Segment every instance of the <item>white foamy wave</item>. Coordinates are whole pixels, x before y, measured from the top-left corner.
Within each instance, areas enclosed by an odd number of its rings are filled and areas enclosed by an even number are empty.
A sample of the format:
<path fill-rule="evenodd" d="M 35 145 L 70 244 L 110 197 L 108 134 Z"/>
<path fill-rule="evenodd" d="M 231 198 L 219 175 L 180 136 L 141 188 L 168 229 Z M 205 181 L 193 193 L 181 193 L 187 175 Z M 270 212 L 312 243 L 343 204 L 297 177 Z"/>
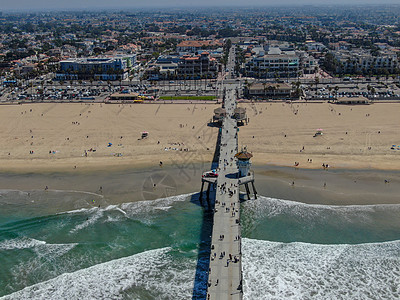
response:
<path fill-rule="evenodd" d="M 64 214 L 74 214 L 90 212 L 95 210 L 97 208 L 82 208 L 78 209 L 64 212 L 57 213 L 57 215 Z"/>
<path fill-rule="evenodd" d="M 32 248 L 40 245 L 44 245 L 47 243 L 44 241 L 38 240 L 25 237 L 21 237 L 23 238 L 18 238 L 7 240 L 0 242 L 0 250 L 4 250 L 23 249 Z"/>
<path fill-rule="evenodd" d="M 18 238 L 3 241 L 0 244 L 0 250 L 13 250 L 28 249 L 32 248 L 35 253 L 40 257 L 47 259 L 50 257 L 55 258 L 53 257 L 58 257 L 63 255 L 69 251 L 77 245 L 77 243 L 63 244 L 55 244 L 47 243 L 44 241 L 34 239 L 26 237 Z"/>
<path fill-rule="evenodd" d="M 21 195 L 28 195 L 28 192 L 23 191 L 21 190 L 5 189 L 0 189 L 0 196 L 12 193 L 17 193 Z"/>
<path fill-rule="evenodd" d="M 163 207 L 154 207 L 154 209 L 167 211 L 168 210 L 173 207 L 171 206 L 167 206 Z"/>
<path fill-rule="evenodd" d="M 74 233 L 91 225 L 92 225 L 102 217 L 103 217 L 104 213 L 103 210 L 101 210 L 97 209 L 97 210 L 94 214 L 87 218 L 87 220 L 75 226 L 74 228 L 70 230 L 70 233 Z"/>
<path fill-rule="evenodd" d="M 281 205 L 282 206 L 291 207 L 296 206 L 300 206 L 317 208 L 328 209 L 347 209 L 345 210 L 354 209 L 358 209 L 363 208 L 361 209 L 371 210 L 378 207 L 395 208 L 400 209 L 400 204 L 382 204 L 360 205 L 336 205 L 314 204 L 308 204 L 306 203 L 289 200 L 275 198 L 262 196 L 259 196 L 257 200 L 246 201 L 245 203 L 253 203 L 268 201 L 274 202 Z"/>
<path fill-rule="evenodd" d="M 121 205 L 109 205 L 103 208 L 96 207 L 88 208 L 83 208 L 60 213 L 58 214 L 81 214 L 88 215 L 87 220 L 77 225 L 72 230 L 71 228 L 70 233 L 75 233 L 99 221 L 108 222 L 113 222 L 123 220 L 115 216 L 110 218 L 108 214 L 113 211 L 123 215 L 126 218 L 135 218 L 140 215 L 139 220 L 148 226 L 153 223 L 152 220 L 157 217 L 153 212 L 160 211 L 167 211 L 172 207 L 173 203 L 185 201 L 193 194 L 184 194 L 182 195 L 174 196 L 155 200 L 141 201 L 119 204 Z M 103 218 L 106 214 L 107 218 Z"/>
<path fill-rule="evenodd" d="M 119 211 L 125 215 L 128 214 L 126 212 L 118 207 L 117 206 L 116 210 Z"/>
<path fill-rule="evenodd" d="M 152 200 L 141 201 L 135 202 L 125 203 L 120 206 L 127 214 L 129 216 L 146 213 L 151 213 L 157 210 L 160 211 L 160 210 L 165 211 L 169 210 L 175 202 L 181 202 L 186 201 L 189 197 L 193 195 L 193 193 L 189 194 L 185 194 Z"/>
<path fill-rule="evenodd" d="M 156 210 L 161 210 L 166 211 L 172 208 L 172 203 L 186 201 L 189 197 L 193 195 L 193 194 L 186 194 L 153 200 L 139 201 L 132 202 L 115 205 L 109 205 L 103 208 L 94 207 L 90 208 L 82 208 L 69 211 L 62 212 L 57 214 L 80 214 L 82 213 L 87 214 L 91 214 L 98 211 L 118 211 L 125 215 L 131 216 L 143 213 L 150 213 Z"/>
<path fill-rule="evenodd" d="M 307 204 L 293 201 L 260 196 L 257 200 L 246 201 L 243 205 L 243 207 L 247 212 L 251 212 L 253 217 L 256 219 L 270 218 L 282 214 L 287 213 L 311 219 L 319 219 L 324 218 L 324 214 L 327 212 L 339 215 L 345 219 L 348 218 L 354 218 L 354 212 L 357 211 L 357 219 L 361 221 L 369 219 L 370 213 L 378 212 L 385 210 L 385 211 L 400 212 L 400 204 L 388 204 L 366 205 L 346 205 L 342 206 L 336 205 Z"/>
<path fill-rule="evenodd" d="M 176 262 L 168 252 L 171 248 L 163 248 L 148 251 L 127 257 L 110 261 L 71 273 L 66 273 L 47 281 L 30 286 L 12 294 L 3 297 L 2 300 L 11 299 L 116 299 L 190 299 L 192 291 L 195 272 L 195 262 L 187 258 L 183 258 Z"/>
<path fill-rule="evenodd" d="M 249 239 L 243 239 L 242 249 L 243 262 L 244 300 L 269 299 L 400 299 L 400 241 L 351 245 L 320 245 L 301 243 L 284 243 L 264 241 Z"/>
<path fill-rule="evenodd" d="M 107 217 L 104 222 L 119 222 L 124 220 L 120 217 L 116 217 L 108 216 Z"/>

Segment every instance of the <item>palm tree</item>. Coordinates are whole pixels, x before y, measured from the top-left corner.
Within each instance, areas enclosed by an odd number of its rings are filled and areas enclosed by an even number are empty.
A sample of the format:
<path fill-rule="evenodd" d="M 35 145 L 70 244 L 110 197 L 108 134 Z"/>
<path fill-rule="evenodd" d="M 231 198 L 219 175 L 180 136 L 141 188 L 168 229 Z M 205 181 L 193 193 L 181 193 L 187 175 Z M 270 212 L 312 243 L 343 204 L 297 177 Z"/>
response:
<path fill-rule="evenodd" d="M 245 84 L 247 92 L 247 96 L 248 95 L 250 94 L 250 90 L 251 86 L 254 84 L 254 80 L 253 82 L 249 82 L 246 80 Z"/>
<path fill-rule="evenodd" d="M 289 68 L 288 67 L 284 67 L 284 71 L 286 72 L 287 82 L 289 82 Z"/>
<path fill-rule="evenodd" d="M 335 88 L 335 94 L 337 97 L 337 95 L 339 88 L 338 86 L 335 86 L 334 90 Z"/>
<path fill-rule="evenodd" d="M 275 71 L 274 76 L 275 81 L 277 81 L 279 77 L 278 73 Z"/>
<path fill-rule="evenodd" d="M 273 92 L 274 98 L 276 94 L 276 90 L 279 85 L 275 86 L 274 85 L 270 85 L 268 88 L 268 89 L 272 94 Z"/>
<path fill-rule="evenodd" d="M 263 82 L 262 85 L 263 85 L 264 93 L 264 98 L 266 95 L 266 89 L 267 91 L 266 84 L 267 86 L 266 82 Z"/>
<path fill-rule="evenodd" d="M 314 81 L 316 89 L 316 91 L 319 83 L 319 77 L 315 77 Z"/>
<path fill-rule="evenodd" d="M 301 93 L 300 85 L 301 85 L 300 81 L 296 81 L 298 82 L 292 82 L 292 87 L 295 91 L 295 95 L 298 97 L 300 97 Z"/>

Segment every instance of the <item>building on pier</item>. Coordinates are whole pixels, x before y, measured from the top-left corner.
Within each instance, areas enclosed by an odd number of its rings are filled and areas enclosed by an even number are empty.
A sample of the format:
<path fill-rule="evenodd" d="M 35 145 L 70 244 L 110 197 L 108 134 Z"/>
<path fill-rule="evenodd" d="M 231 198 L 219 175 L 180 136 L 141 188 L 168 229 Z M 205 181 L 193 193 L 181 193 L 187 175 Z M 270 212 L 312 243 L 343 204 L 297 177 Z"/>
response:
<path fill-rule="evenodd" d="M 246 109 L 242 107 L 238 107 L 234 109 L 234 113 L 233 118 L 237 120 L 237 122 L 242 124 L 243 125 L 245 121 L 247 125 L 247 116 Z"/>
<path fill-rule="evenodd" d="M 237 163 L 239 170 L 239 177 L 245 177 L 250 175 L 250 170 L 251 164 L 250 159 L 254 156 L 250 153 L 246 151 L 248 150 L 245 149 L 243 150 L 235 155 L 235 156 L 237 159 Z"/>
<path fill-rule="evenodd" d="M 246 192 L 248 200 L 252 199 L 251 198 L 250 196 L 250 192 L 249 183 L 250 183 L 253 189 L 254 197 L 256 200 L 257 198 L 257 192 L 255 188 L 254 181 L 254 172 L 250 171 L 251 164 L 250 160 L 253 156 L 251 153 L 247 152 L 247 151 L 246 147 L 240 152 L 235 155 L 236 159 L 237 157 L 238 175 L 239 179 L 238 181 L 239 185 L 244 185 Z"/>
<path fill-rule="evenodd" d="M 213 122 L 223 123 L 222 122 L 223 120 L 226 115 L 226 110 L 223 108 L 219 107 L 214 110 Z"/>

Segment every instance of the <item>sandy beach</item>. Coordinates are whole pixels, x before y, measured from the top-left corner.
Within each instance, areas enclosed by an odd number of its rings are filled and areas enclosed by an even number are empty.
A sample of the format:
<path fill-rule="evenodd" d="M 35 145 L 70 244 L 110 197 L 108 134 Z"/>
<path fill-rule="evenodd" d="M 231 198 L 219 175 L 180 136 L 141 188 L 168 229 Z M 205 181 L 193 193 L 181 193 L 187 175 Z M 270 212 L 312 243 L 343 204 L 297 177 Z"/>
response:
<path fill-rule="evenodd" d="M 400 110 L 400 104 L 394 103 L 386 103 L 356 106 L 334 105 L 327 103 L 275 103 L 251 104 L 242 104 L 247 110 L 250 121 L 248 126 L 241 127 L 239 137 L 240 145 L 247 145 L 248 150 L 254 153 L 253 163 L 259 165 L 269 164 L 284 166 L 294 166 L 296 161 L 299 168 L 322 168 L 322 164 L 328 164 L 330 168 L 364 169 L 400 170 L 400 150 L 391 150 L 392 145 L 400 145 L 400 140 L 398 114 Z M 313 137 L 318 129 L 323 129 L 323 134 Z"/>
<path fill-rule="evenodd" d="M 212 161 L 218 129 L 206 126 L 216 105 L 202 105 L 198 104 L 178 105 L 159 104 L 143 105 L 115 104 L 111 105 L 99 104 L 52 104 L 14 105 L 0 107 L 0 140 L 2 145 L 0 152 L 0 171 L 10 171 L 25 172 L 34 171 L 107 170 L 114 168 L 124 168 L 158 166 L 161 160 L 164 164 L 173 164 L 188 165 L 193 162 Z M 141 139 L 142 131 L 149 132 L 148 138 Z"/>
<path fill-rule="evenodd" d="M 211 162 L 214 152 L 218 129 L 206 126 L 213 114 L 213 109 L 220 106 L 215 104 L 76 104 L 52 104 L 6 105 L 0 107 L 0 172 L 66 171 L 99 170 L 158 166 L 160 161 L 167 165 L 179 165 L 190 169 L 190 163 Z M 391 145 L 400 145 L 400 123 L 398 119 L 400 104 L 394 103 L 374 104 L 366 106 L 342 106 L 325 103 L 261 103 L 257 104 L 243 103 L 239 105 L 246 108 L 250 121 L 248 125 L 240 127 L 239 138 L 239 146 L 245 145 L 254 154 L 253 165 L 264 165 L 293 166 L 296 161 L 299 168 L 322 168 L 322 164 L 328 164 L 330 168 L 400 170 L 400 150 L 392 150 Z M 149 131 L 149 138 L 141 139 L 141 131 Z M 313 137 L 319 127 L 324 130 L 322 135 Z"/>

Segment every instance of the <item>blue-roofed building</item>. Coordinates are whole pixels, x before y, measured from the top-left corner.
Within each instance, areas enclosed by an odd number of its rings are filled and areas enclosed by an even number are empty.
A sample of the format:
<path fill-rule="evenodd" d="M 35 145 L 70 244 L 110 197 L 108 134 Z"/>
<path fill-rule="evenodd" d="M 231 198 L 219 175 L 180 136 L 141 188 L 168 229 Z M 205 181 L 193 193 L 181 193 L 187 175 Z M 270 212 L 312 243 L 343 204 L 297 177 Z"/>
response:
<path fill-rule="evenodd" d="M 89 79 L 98 80 L 123 80 L 127 79 L 129 69 L 133 67 L 136 64 L 135 55 L 128 55 L 126 56 L 103 57 L 89 58 L 79 58 L 60 61 L 60 68 L 56 75 L 56 80 L 91 80 Z"/>

